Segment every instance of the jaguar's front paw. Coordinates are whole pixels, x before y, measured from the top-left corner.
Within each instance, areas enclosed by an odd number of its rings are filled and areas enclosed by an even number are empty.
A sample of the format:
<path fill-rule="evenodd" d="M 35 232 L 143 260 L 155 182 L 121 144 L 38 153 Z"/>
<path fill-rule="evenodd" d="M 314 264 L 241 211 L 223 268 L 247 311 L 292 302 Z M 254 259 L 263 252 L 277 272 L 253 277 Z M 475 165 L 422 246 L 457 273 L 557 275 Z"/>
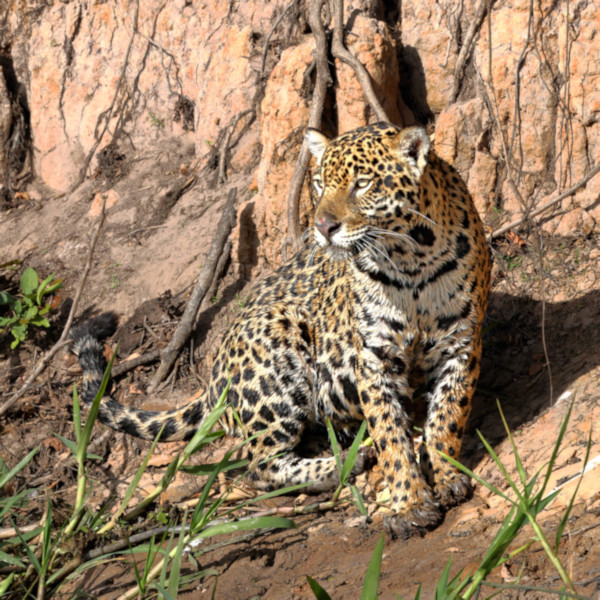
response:
<path fill-rule="evenodd" d="M 471 497 L 473 490 L 473 486 L 470 479 L 466 474 L 457 472 L 449 473 L 443 478 L 434 484 L 433 489 L 436 498 L 443 508 L 448 508 L 459 504 Z"/>
<path fill-rule="evenodd" d="M 404 512 L 387 516 L 384 520 L 384 526 L 393 538 L 407 539 L 414 536 L 423 536 L 427 531 L 436 527 L 442 520 L 442 513 L 436 503 L 430 500 L 426 500 L 418 504 L 414 505 Z"/>

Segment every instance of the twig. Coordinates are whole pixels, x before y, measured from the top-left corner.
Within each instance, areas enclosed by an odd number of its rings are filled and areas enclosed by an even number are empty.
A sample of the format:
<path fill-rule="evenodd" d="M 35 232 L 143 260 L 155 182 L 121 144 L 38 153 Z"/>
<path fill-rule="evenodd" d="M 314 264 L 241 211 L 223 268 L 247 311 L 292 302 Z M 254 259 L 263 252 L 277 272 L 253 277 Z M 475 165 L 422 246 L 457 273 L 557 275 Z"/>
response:
<path fill-rule="evenodd" d="M 227 240 L 215 269 L 214 277 L 210 287 L 205 297 L 209 302 L 215 295 L 216 289 L 218 284 L 218 280 L 224 271 L 225 266 L 230 256 L 232 245 L 230 240 Z"/>
<path fill-rule="evenodd" d="M 527 215 L 521 217 L 497 229 L 490 234 L 490 239 L 495 239 L 508 231 L 547 210 L 567 197 L 572 195 L 583 186 L 587 184 L 587 182 L 600 172 L 600 162 L 583 178 L 577 183 L 567 190 L 558 196 L 532 211 Z"/>
<path fill-rule="evenodd" d="M 224 137 L 219 153 L 218 166 L 218 172 L 217 183 L 224 183 L 226 180 L 226 164 L 227 154 L 232 135 L 240 119 L 247 114 L 254 112 L 254 109 L 248 109 L 238 114 L 233 118 L 226 131 Z"/>
<path fill-rule="evenodd" d="M 466 61 L 471 51 L 473 40 L 477 31 L 480 27 L 485 16 L 488 3 L 488 0 L 480 0 L 474 17 L 468 30 L 458 56 L 455 68 L 453 86 L 450 95 L 450 104 L 454 102 L 457 98 L 462 77 Z"/>
<path fill-rule="evenodd" d="M 149 387 L 150 392 L 154 391 L 170 369 L 190 334 L 200 305 L 213 279 L 216 267 L 226 242 L 235 223 L 236 219 L 235 202 L 237 192 L 234 187 L 230 192 L 205 263 L 177 329 L 169 344 L 161 353 L 161 363 Z"/>
<path fill-rule="evenodd" d="M 291 7 L 296 4 L 297 0 L 291 0 L 287 6 L 284 9 L 271 28 L 265 40 L 262 53 L 261 59 L 261 63 L 259 73 L 259 77 L 262 79 L 264 72 L 267 54 L 271 37 Z"/>
<path fill-rule="evenodd" d="M 22 526 L 18 528 L 18 533 L 16 528 L 12 527 L 8 527 L 0 529 L 0 540 L 13 538 L 17 536 L 19 531 L 20 534 L 29 533 L 33 531 L 37 528 L 43 526 L 44 522 L 44 519 L 42 519 L 37 523 Z"/>
<path fill-rule="evenodd" d="M 63 347 L 69 343 L 67 338 L 78 306 L 81 295 L 91 267 L 94 252 L 105 217 L 105 199 L 103 199 L 102 205 L 97 227 L 89 246 L 86 264 L 76 291 L 74 299 L 64 328 L 60 338 L 46 354 L 38 364 L 21 388 L 10 397 L 0 408 L 0 417 L 6 413 L 24 394 L 33 382 L 44 370 L 56 353 Z"/>
<path fill-rule="evenodd" d="M 331 50 L 334 57 L 339 59 L 348 65 L 354 70 L 363 90 L 363 93 L 373 112 L 379 121 L 389 122 L 389 118 L 379 101 L 374 91 L 369 73 L 361 62 L 347 50 L 344 44 L 343 37 L 344 24 L 343 21 L 343 0 L 334 0 L 333 5 L 334 23 L 334 27 Z"/>
<path fill-rule="evenodd" d="M 321 8 L 324 0 L 313 0 L 308 16 L 308 20 L 316 42 L 315 56 L 316 68 L 316 82 L 309 114 L 308 126 L 314 128 L 320 128 L 327 88 L 332 82 L 327 60 L 328 49 L 326 34 L 321 19 Z M 284 262 L 287 258 L 287 248 L 290 244 L 294 250 L 300 237 L 300 213 L 299 208 L 301 192 L 306 172 L 310 159 L 310 152 L 305 140 L 301 147 L 290 186 L 287 205 L 288 235 L 284 242 L 282 250 Z"/>
<path fill-rule="evenodd" d="M 88 153 L 78 179 L 72 187 L 73 190 L 80 185 L 84 178 L 92 159 L 106 132 L 107 132 L 117 99 L 126 76 L 126 71 L 133 46 L 134 40 L 138 31 L 139 0 L 136 0 L 133 18 L 133 25 L 132 32 L 125 55 L 123 64 L 112 101 L 108 109 L 101 114 L 98 120 L 98 125 L 102 114 L 106 115 L 103 129 L 100 133 L 96 135 L 96 139 L 92 147 Z"/>
<path fill-rule="evenodd" d="M 114 366 L 111 371 L 111 375 L 116 377 L 121 374 L 139 366 L 153 362 L 160 358 L 161 350 L 154 350 L 140 356 Z"/>

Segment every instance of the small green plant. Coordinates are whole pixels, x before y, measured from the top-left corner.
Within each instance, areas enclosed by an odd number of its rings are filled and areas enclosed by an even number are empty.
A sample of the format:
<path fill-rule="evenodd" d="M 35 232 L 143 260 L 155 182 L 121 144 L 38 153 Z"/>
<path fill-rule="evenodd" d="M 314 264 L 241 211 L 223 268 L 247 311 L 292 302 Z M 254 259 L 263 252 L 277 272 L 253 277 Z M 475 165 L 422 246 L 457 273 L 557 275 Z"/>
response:
<path fill-rule="evenodd" d="M 477 432 L 483 444 L 499 469 L 512 494 L 505 492 L 484 480 L 451 457 L 440 453 L 447 460 L 512 506 L 476 570 L 470 574 L 459 571 L 454 577 L 450 577 L 452 557 L 448 561 L 436 584 L 434 600 L 466 600 L 483 597 L 482 590 L 485 586 L 496 589 L 486 599 L 497 597 L 502 590 L 532 590 L 554 595 L 560 598 L 586 599 L 577 594 L 567 571 L 558 558 L 558 548 L 577 496 L 580 483 L 587 466 L 592 442 L 591 431 L 588 438 L 587 447 L 580 478 L 557 528 L 553 540 L 547 536 L 539 521 L 540 514 L 557 496 L 559 488 L 546 492 L 566 430 L 573 407 L 572 403 L 563 421 L 549 461 L 530 477 L 526 473 L 514 440 L 499 404 L 498 408 L 513 452 L 518 478 L 511 477 L 506 467 L 481 433 Z M 562 582 L 561 590 L 522 586 L 518 580 L 516 584 L 500 584 L 487 581 L 487 577 L 495 569 L 527 549 L 535 541 L 539 542 Z M 365 577 L 360 600 L 376 600 L 383 548 L 383 538 L 381 538 L 374 551 Z M 531 540 L 511 551 L 509 547 L 528 522 L 535 533 Z M 331 600 L 329 595 L 313 578 L 306 576 L 316 600 Z M 332 441 L 339 469 L 341 464 L 337 442 Z M 413 598 L 421 600 L 421 585 Z M 328 423 L 328 431 L 332 437 L 333 431 Z"/>
<path fill-rule="evenodd" d="M 507 271 L 512 271 L 522 265 L 522 256 L 511 256 L 507 255 L 503 257 L 503 258 Z"/>
<path fill-rule="evenodd" d="M 481 441 L 501 472 L 504 479 L 512 492 L 512 496 L 486 481 L 450 457 L 441 453 L 444 458 L 511 505 L 511 509 L 499 529 L 477 569 L 471 574 L 463 574 L 462 569 L 454 578 L 449 579 L 452 557 L 448 562 L 437 584 L 435 595 L 436 600 L 467 600 L 474 597 L 479 597 L 483 586 L 490 586 L 505 589 L 520 589 L 519 584 L 494 584 L 487 581 L 488 575 L 495 569 L 528 548 L 535 541 L 539 542 L 563 583 L 561 591 L 547 589 L 538 591 L 557 594 L 560 598 L 581 598 L 576 593 L 567 571 L 561 563 L 557 553 L 560 540 L 575 501 L 581 478 L 563 515 L 555 536 L 554 545 L 547 537 L 539 521 L 539 516 L 558 494 L 558 488 L 545 494 L 570 417 L 573 403 L 570 407 L 561 426 L 558 437 L 548 463 L 529 478 L 526 473 L 513 438 L 499 403 L 498 409 L 513 452 L 518 478 L 511 477 L 507 469 L 486 439 L 477 431 Z M 534 539 L 509 552 L 509 546 L 513 543 L 519 532 L 529 522 L 535 534 Z M 590 434 L 581 477 L 587 464 L 591 445 L 591 432 Z M 498 596 L 497 591 L 487 598 Z"/>
<path fill-rule="evenodd" d="M 62 279 L 54 280 L 55 274 L 49 276 L 40 283 L 38 274 L 35 269 L 29 267 L 24 270 L 19 282 L 20 292 L 18 298 L 6 291 L 0 291 L 0 306 L 6 306 L 9 314 L 5 316 L 0 316 L 0 333 L 10 332 L 14 339 L 10 346 L 12 350 L 25 340 L 30 326 L 50 328 L 50 323 L 46 316 L 51 307 L 49 303 L 43 304 L 44 298 L 62 287 Z"/>
<path fill-rule="evenodd" d="M 359 447 L 363 440 L 366 430 L 367 421 L 363 421 L 351 446 L 346 457 L 345 461 L 342 462 L 342 456 L 331 421 L 327 419 L 326 424 L 329 437 L 336 463 L 337 470 L 340 477 L 340 484 L 333 494 L 332 503 L 336 503 L 344 487 L 349 487 L 351 492 L 353 501 L 362 516 L 367 516 L 367 511 L 358 488 L 355 484 L 350 484 L 350 478 L 358 456 Z"/>
<path fill-rule="evenodd" d="M 148 112 L 151 122 L 152 125 L 158 128 L 164 128 L 165 124 L 164 119 L 158 118 L 155 114 L 150 111 L 148 111 Z"/>
<path fill-rule="evenodd" d="M 117 274 L 116 268 L 117 269 L 120 265 L 120 263 L 115 263 L 114 266 L 111 276 L 111 282 L 110 289 L 115 289 L 119 287 L 120 285 L 120 280 Z"/>
<path fill-rule="evenodd" d="M 239 511 L 248 504 L 295 490 L 302 486 L 275 491 L 226 509 L 229 489 L 212 498 L 210 492 L 220 473 L 247 466 L 247 460 L 230 460 L 240 447 L 233 448 L 218 464 L 186 465 L 190 456 L 226 433 L 212 430 L 227 408 L 227 388 L 183 451 L 172 460 L 159 484 L 145 499 L 132 507 L 128 507 L 162 432 L 158 434 L 114 514 L 110 514 L 114 507 L 114 498 L 95 512 L 87 503 L 95 484 L 88 474 L 87 461 L 101 458 L 88 452 L 92 429 L 100 408 L 112 365 L 111 359 L 98 392 L 90 407 L 85 425 L 82 421 L 77 389 L 73 394 L 74 441 L 58 436 L 72 453 L 77 470 L 77 490 L 68 514 L 60 516 L 53 511 L 50 499 L 46 498 L 44 514 L 39 522 L 22 524 L 22 507 L 27 501 L 30 490 L 15 491 L 9 483 L 33 458 L 40 448 L 32 451 L 11 470 L 0 457 L 0 521 L 5 520 L 15 534 L 11 539 L 0 538 L 0 567 L 6 576 L 0 579 L 0 597 L 5 593 L 24 599 L 59 597 L 66 582 L 98 564 L 113 561 L 120 562 L 131 556 L 136 585 L 120 596 L 123 600 L 147 595 L 168 600 L 176 598 L 180 589 L 200 578 L 218 575 L 214 569 L 199 569 L 185 575 L 181 572 L 182 560 L 186 555 L 196 565 L 193 548 L 197 540 L 239 532 L 296 527 L 290 519 L 278 516 L 238 516 Z M 186 511 L 179 517 L 161 513 L 153 518 L 166 525 L 156 530 L 130 535 L 128 523 L 147 511 L 150 505 L 168 486 L 178 471 L 209 476 L 192 514 Z M 124 538 L 111 549 L 106 547 L 106 535 L 116 530 Z M 135 558 L 142 554 L 148 558 L 139 566 Z"/>
<path fill-rule="evenodd" d="M 236 312 L 244 308 L 248 300 L 249 296 L 246 296 L 242 299 L 239 294 L 240 293 L 236 293 L 235 296 L 236 301 L 236 305 L 232 307 L 232 312 Z"/>

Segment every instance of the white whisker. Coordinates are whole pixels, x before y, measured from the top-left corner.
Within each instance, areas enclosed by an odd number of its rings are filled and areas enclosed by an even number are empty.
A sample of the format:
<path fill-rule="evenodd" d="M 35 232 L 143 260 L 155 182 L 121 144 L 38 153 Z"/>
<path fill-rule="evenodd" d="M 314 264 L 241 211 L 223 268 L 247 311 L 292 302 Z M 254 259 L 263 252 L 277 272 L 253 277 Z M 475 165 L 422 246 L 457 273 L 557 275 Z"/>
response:
<path fill-rule="evenodd" d="M 377 240 L 373 239 L 369 240 L 364 240 L 367 250 L 372 254 L 373 258 L 377 261 L 377 255 L 388 261 L 393 270 L 398 271 L 398 268 L 391 259 L 387 251 L 384 246 L 380 244 Z"/>
<path fill-rule="evenodd" d="M 318 249 L 318 245 L 317 244 L 313 242 L 313 247 L 309 256 L 308 262 L 308 266 L 312 266 L 313 264 L 314 258 Z"/>
<path fill-rule="evenodd" d="M 406 209 L 409 212 L 419 216 L 432 224 L 437 227 L 441 226 L 436 222 L 430 218 L 418 211 L 407 207 Z"/>
<path fill-rule="evenodd" d="M 371 227 L 370 233 L 374 233 L 378 234 L 383 237 L 387 236 L 399 239 L 411 245 L 414 250 L 418 250 L 418 245 L 416 241 L 411 237 L 409 235 L 389 230 L 381 229 L 382 228 Z"/>

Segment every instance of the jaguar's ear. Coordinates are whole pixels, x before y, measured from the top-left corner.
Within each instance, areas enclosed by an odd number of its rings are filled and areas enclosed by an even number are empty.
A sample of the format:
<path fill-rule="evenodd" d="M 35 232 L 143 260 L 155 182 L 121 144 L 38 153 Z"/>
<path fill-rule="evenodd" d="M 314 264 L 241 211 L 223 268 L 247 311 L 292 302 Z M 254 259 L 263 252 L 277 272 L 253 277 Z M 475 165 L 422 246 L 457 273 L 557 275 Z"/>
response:
<path fill-rule="evenodd" d="M 316 129 L 310 127 L 306 129 L 305 136 L 305 140 L 311 153 L 315 158 L 318 164 L 320 164 L 323 155 L 329 143 L 330 139 L 322 133 Z"/>
<path fill-rule="evenodd" d="M 404 162 L 411 170 L 416 177 L 420 179 L 427 164 L 430 147 L 430 139 L 425 129 L 421 127 L 408 127 L 400 131 L 398 135 L 398 150 Z"/>

